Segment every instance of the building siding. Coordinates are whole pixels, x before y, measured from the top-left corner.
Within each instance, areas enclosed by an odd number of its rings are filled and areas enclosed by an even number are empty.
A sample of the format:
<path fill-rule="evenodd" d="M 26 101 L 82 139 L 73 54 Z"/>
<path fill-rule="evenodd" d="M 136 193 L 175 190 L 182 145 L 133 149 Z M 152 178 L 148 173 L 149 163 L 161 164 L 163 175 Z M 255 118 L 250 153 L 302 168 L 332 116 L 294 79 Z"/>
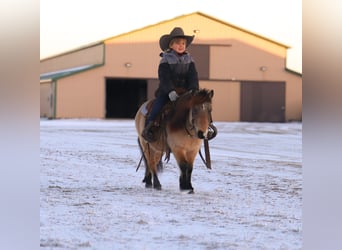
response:
<path fill-rule="evenodd" d="M 56 86 L 57 95 L 56 104 L 56 118 L 104 118 L 105 110 L 104 111 L 105 101 L 104 102 L 105 94 L 105 80 L 101 75 L 102 68 L 99 68 L 79 74 L 64 78 L 58 80 Z"/>

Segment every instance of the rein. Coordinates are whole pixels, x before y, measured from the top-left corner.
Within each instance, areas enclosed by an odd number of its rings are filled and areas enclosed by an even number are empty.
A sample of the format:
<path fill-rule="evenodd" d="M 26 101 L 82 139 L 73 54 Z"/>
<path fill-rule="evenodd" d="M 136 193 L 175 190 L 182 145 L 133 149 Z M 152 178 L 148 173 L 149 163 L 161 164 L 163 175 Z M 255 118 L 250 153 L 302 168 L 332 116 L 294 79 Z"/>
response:
<path fill-rule="evenodd" d="M 190 127 L 190 131 L 189 131 L 189 130 L 187 126 L 185 126 L 185 129 L 188 135 L 188 136 L 192 137 L 196 137 L 196 135 L 192 135 L 191 132 L 190 132 L 192 130 L 196 129 L 195 128 L 193 125 Z M 191 124 L 190 122 L 189 124 Z"/>
<path fill-rule="evenodd" d="M 202 154 L 201 149 L 199 150 L 199 154 L 205 166 L 209 169 L 211 169 L 211 159 L 210 155 L 209 144 L 208 140 L 212 139 L 214 137 L 209 138 L 207 137 L 203 139 L 205 155 L 205 159 Z M 189 131 L 195 130 L 193 114 L 193 110 L 191 109 L 189 113 L 188 124 L 186 124 L 185 127 L 185 129 L 187 133 L 190 137 L 197 137 L 195 133 L 194 135 Z M 212 130 L 212 117 L 211 112 L 208 111 L 209 119 L 209 128 L 207 129 L 211 128 Z M 205 109 L 204 103 L 203 105 L 202 108 Z M 188 128 L 188 125 L 189 125 L 190 128 Z M 216 135 L 215 133 L 215 135 L 214 138 Z"/>
<path fill-rule="evenodd" d="M 188 136 L 192 137 L 196 137 L 195 133 L 194 135 L 190 133 L 192 132 L 189 131 L 195 130 L 194 122 L 192 121 L 194 121 L 192 111 L 193 110 L 192 107 L 189 111 L 188 119 L 186 124 L 185 125 L 185 129 L 188 135 Z"/>
<path fill-rule="evenodd" d="M 140 167 L 141 164 L 143 159 L 145 156 L 144 157 L 146 150 L 147 150 L 149 151 L 149 155 L 150 153 L 150 146 L 148 142 L 147 144 L 147 149 L 143 150 L 145 151 L 142 151 L 142 154 L 139 162 L 137 166 L 136 171 L 137 172 Z M 140 145 L 139 139 L 138 138 L 138 143 L 140 148 L 142 149 Z"/>
<path fill-rule="evenodd" d="M 204 139 L 204 143 L 205 153 L 206 158 L 205 160 L 202 154 L 201 149 L 199 150 L 199 154 L 203 162 L 208 169 L 211 169 L 211 162 L 210 155 L 209 146 L 208 139 Z"/>

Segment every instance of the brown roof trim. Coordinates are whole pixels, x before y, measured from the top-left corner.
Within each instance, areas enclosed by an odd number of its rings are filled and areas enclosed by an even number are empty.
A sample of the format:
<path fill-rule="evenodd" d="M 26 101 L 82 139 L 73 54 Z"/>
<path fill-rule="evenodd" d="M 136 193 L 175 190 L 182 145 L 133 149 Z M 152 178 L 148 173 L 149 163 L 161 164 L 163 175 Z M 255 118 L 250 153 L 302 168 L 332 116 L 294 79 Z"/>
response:
<path fill-rule="evenodd" d="M 61 78 L 67 77 L 83 72 L 99 67 L 103 66 L 105 64 L 101 63 L 103 64 L 99 64 L 87 65 L 79 66 L 67 69 L 59 70 L 57 71 L 44 73 L 40 75 L 40 81 L 47 81 L 45 80 L 52 81 L 57 80 Z"/>

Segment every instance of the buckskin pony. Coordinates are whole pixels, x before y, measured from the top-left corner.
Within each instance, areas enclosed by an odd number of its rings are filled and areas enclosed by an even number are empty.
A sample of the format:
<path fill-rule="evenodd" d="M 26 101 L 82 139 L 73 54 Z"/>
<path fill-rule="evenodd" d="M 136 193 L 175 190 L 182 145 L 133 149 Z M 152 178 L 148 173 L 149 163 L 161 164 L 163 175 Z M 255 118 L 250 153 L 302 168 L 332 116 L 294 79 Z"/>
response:
<path fill-rule="evenodd" d="M 164 154 L 168 160 L 172 151 L 180 170 L 179 184 L 180 190 L 188 190 L 190 194 L 194 191 L 191 181 L 191 177 L 195 158 L 199 151 L 201 146 L 201 139 L 207 139 L 210 133 L 209 127 L 212 122 L 211 116 L 212 106 L 213 90 L 203 89 L 186 92 L 180 96 L 177 100 L 166 105 L 161 115 L 158 119 L 159 129 L 155 132 L 157 137 L 156 141 L 150 143 L 143 139 L 141 134 L 145 124 L 145 120 L 147 113 L 147 108 L 152 100 L 147 101 L 141 105 L 135 116 L 135 124 L 138 135 L 138 143 L 142 152 L 145 165 L 145 176 L 143 180 L 147 188 L 161 189 L 161 185 L 157 175 L 158 167 Z"/>

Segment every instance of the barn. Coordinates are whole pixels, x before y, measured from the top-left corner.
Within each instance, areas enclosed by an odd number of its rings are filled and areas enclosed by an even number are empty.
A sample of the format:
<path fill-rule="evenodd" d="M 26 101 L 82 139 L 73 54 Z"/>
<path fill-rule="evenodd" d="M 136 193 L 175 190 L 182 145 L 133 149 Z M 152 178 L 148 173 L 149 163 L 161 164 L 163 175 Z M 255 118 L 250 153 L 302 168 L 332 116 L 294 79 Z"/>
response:
<path fill-rule="evenodd" d="M 160 58 L 159 37 L 164 34 L 169 34 L 174 27 L 182 27 L 186 35 L 194 34 L 195 38 L 188 50 L 195 60 L 199 75 L 200 87 L 214 90 L 213 109 L 213 121 L 272 122 L 302 121 L 302 75 L 286 68 L 286 55 L 288 46 L 210 16 L 201 12 L 194 12 L 97 42 L 40 61 L 40 116 L 51 119 L 68 118 L 98 118 L 102 119 L 133 118 L 139 106 L 146 100 L 154 97 L 154 92 L 158 86 L 157 71 Z"/>

